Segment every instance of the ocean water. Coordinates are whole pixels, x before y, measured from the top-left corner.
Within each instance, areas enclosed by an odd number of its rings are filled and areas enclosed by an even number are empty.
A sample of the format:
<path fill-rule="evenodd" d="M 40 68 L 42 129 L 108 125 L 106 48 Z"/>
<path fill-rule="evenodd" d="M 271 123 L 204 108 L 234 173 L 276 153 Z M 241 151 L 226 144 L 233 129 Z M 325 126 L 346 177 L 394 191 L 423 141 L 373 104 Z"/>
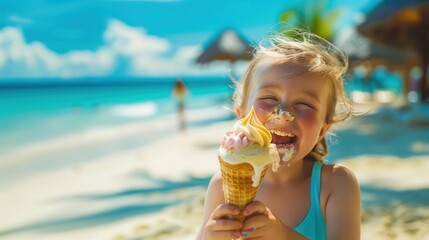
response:
<path fill-rule="evenodd" d="M 97 126 L 149 120 L 156 118 L 161 118 L 175 113 L 177 107 L 172 92 L 175 78 L 146 78 L 144 79 L 82 79 L 72 80 L 50 79 L 35 79 L 23 81 L 16 80 L 0 81 L 0 155 L 6 149 L 28 142 L 37 141 L 63 134 Z M 225 77 L 198 77 L 184 79 L 189 91 L 186 103 L 187 110 L 195 110 L 222 105 L 231 107 L 232 84 L 226 75 Z M 382 76 L 365 84 L 359 76 L 354 76 L 352 81 L 347 81 L 346 86 L 348 94 L 354 91 L 364 91 L 372 93 L 376 89 L 388 89 L 398 94 L 401 90 L 400 80 L 393 76 Z M 377 79 L 384 79 L 383 84 L 378 83 Z M 199 114 L 194 112 L 193 116 Z"/>
<path fill-rule="evenodd" d="M 178 130 L 177 103 L 172 93 L 175 78 L 148 78 L 144 79 L 89 79 L 67 80 L 54 79 L 0 82 L 0 173 L 0 183 L 45 171 L 99 158 L 113 153 L 139 147 L 150 141 L 165 137 Z M 188 127 L 195 127 L 233 118 L 233 112 L 224 108 L 231 108 L 232 84 L 229 77 L 183 78 L 189 91 L 186 101 L 186 118 Z M 364 90 L 358 78 L 346 85 L 349 93 L 355 90 Z M 389 79 L 389 84 L 400 82 Z"/>
<path fill-rule="evenodd" d="M 172 92 L 175 78 L 154 78 L 152 79 L 130 79 L 120 80 L 98 79 L 86 79 L 69 81 L 61 80 L 51 80 L 32 82 L 5 82 L 0 84 L 0 168 L 5 174 L 0 175 L 0 180 L 10 180 L 70 164 L 98 158 L 102 156 L 140 146 L 146 142 L 166 136 L 178 130 L 177 111 L 177 104 Z M 226 77 L 212 77 L 208 78 L 183 78 L 189 91 L 185 102 L 187 125 L 193 127 L 232 118 L 232 114 L 224 108 L 231 107 L 231 96 L 233 91 L 230 80 Z"/>

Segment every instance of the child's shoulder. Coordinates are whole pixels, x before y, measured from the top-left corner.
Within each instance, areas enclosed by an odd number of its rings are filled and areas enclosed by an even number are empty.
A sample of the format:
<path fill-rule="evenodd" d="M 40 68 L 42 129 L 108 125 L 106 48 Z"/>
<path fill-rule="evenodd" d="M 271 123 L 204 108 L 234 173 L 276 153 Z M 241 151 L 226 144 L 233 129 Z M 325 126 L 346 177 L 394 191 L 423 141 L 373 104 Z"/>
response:
<path fill-rule="evenodd" d="M 324 164 L 322 170 L 322 181 L 323 185 L 327 187 L 332 191 L 336 191 L 340 190 L 343 191 L 348 190 L 352 190 L 349 188 L 355 189 L 359 186 L 355 175 L 351 169 L 346 166 L 339 164 Z"/>
<path fill-rule="evenodd" d="M 206 207 L 207 207 L 212 210 L 208 212 L 212 212 L 216 207 L 224 202 L 224 198 L 222 188 L 222 177 L 220 172 L 214 174 L 209 183 L 207 192 L 206 193 Z"/>
<path fill-rule="evenodd" d="M 209 184 L 208 188 L 213 191 L 215 189 L 219 190 L 222 186 L 222 178 L 220 170 L 219 172 L 216 172 L 212 177 Z"/>
<path fill-rule="evenodd" d="M 360 217 L 361 202 L 360 189 L 356 177 L 352 171 L 352 170 L 345 166 L 340 164 L 328 164 L 323 166 L 322 175 L 322 183 L 320 204 L 323 206 L 322 211 L 327 220 L 334 223 L 330 226 L 344 227 L 353 226 L 355 227 L 359 225 Z"/>
<path fill-rule="evenodd" d="M 218 171 L 214 174 L 213 175 L 210 181 L 212 183 L 221 183 L 222 179 L 221 173 L 222 172 Z"/>

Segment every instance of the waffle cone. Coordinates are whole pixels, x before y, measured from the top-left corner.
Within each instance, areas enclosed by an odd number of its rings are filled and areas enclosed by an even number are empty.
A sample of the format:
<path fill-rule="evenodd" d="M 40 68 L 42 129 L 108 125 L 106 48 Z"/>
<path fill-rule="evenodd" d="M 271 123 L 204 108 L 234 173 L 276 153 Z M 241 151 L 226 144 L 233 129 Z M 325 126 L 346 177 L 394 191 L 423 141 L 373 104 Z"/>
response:
<path fill-rule="evenodd" d="M 252 176 L 254 172 L 253 166 L 247 163 L 235 164 L 230 164 L 224 161 L 219 157 L 219 159 L 222 177 L 222 186 L 224 197 L 225 202 L 238 207 L 242 209 L 248 204 L 253 201 L 260 187 L 263 178 L 268 168 L 268 165 L 264 168 L 262 172 L 260 181 L 257 187 L 252 187 Z M 238 217 L 238 220 L 243 221 L 244 217 L 241 213 Z"/>

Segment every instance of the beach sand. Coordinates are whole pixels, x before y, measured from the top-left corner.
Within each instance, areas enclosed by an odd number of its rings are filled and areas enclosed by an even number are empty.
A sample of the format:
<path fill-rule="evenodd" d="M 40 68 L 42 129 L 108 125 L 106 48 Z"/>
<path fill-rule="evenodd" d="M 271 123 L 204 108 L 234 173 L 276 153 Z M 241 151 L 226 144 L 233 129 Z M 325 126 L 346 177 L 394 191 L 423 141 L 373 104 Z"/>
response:
<path fill-rule="evenodd" d="M 188 129 L 182 133 L 178 131 L 164 138 L 160 138 L 148 144 L 87 162 L 79 162 L 72 166 L 53 171 L 42 172 L 30 178 L 24 178 L 9 185 L 1 185 L 0 239 L 65 239 L 122 239 L 133 240 L 142 239 L 149 240 L 162 239 L 187 240 L 194 239 L 202 219 L 204 195 L 208 183 L 212 175 L 219 169 L 216 152 L 224 132 L 231 128 L 233 121 L 225 121 Z M 390 108 L 375 113 L 357 117 L 335 130 L 334 144 L 331 148 L 331 156 L 354 171 L 361 186 L 363 207 L 362 212 L 362 239 L 429 239 L 429 139 L 427 135 L 429 127 L 424 121 L 413 121 L 397 117 L 398 110 Z"/>

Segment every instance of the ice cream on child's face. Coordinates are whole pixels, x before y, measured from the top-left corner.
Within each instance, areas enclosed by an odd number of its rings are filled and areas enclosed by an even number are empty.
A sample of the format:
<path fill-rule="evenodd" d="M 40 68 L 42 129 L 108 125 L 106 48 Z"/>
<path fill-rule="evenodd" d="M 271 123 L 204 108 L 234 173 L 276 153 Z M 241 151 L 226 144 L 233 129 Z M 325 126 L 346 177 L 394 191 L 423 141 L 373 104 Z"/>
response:
<path fill-rule="evenodd" d="M 250 163 L 253 167 L 255 173 L 252 178 L 252 186 L 256 187 L 258 184 L 263 170 L 266 165 L 272 163 L 273 171 L 277 171 L 279 164 L 279 156 L 275 145 L 271 144 L 272 138 L 271 134 L 262 124 L 257 118 L 253 108 L 252 108 L 247 116 L 235 123 L 232 131 L 228 131 L 224 136 L 221 146 L 218 150 L 218 155 L 225 161 L 231 164 Z"/>
<path fill-rule="evenodd" d="M 287 122 L 293 121 L 295 118 L 292 114 L 287 111 L 282 110 L 280 107 L 277 106 L 273 109 L 274 110 L 267 114 L 269 115 L 268 120 L 273 120 L 271 119 L 279 120 L 283 120 Z"/>

